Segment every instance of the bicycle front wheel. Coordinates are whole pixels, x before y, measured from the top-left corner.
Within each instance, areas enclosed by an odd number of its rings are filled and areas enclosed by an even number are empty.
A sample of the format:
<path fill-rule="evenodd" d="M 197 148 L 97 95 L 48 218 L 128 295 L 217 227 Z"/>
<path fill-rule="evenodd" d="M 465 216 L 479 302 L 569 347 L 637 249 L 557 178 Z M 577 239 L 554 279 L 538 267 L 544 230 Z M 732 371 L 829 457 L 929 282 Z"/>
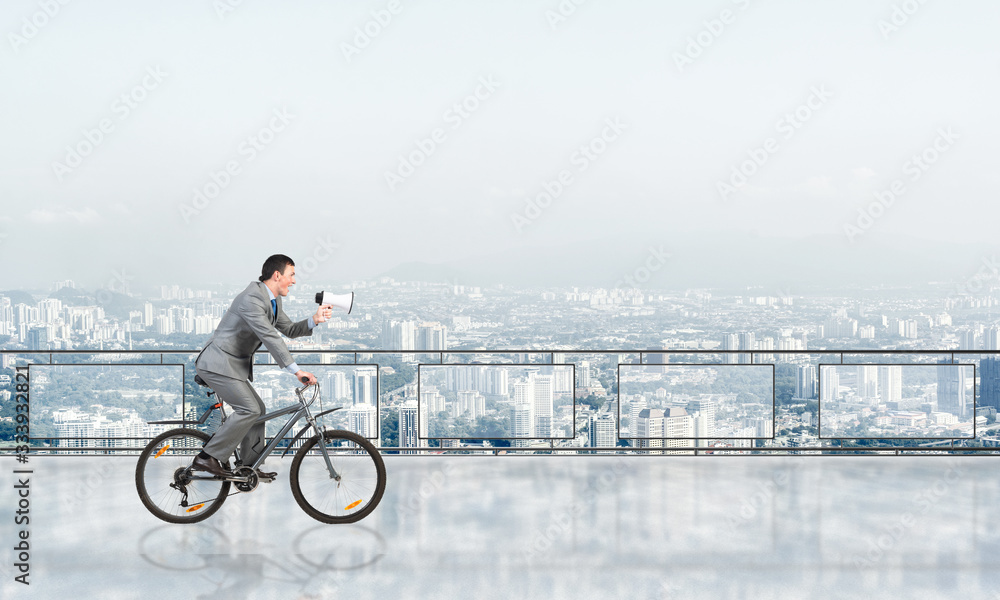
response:
<path fill-rule="evenodd" d="M 318 521 L 331 524 L 353 523 L 370 514 L 378 504 L 384 492 L 386 481 L 385 467 L 381 455 L 369 441 L 352 432 L 341 430 L 325 431 L 322 439 L 333 468 L 331 472 L 319 445 L 320 436 L 315 436 L 306 442 L 295 455 L 290 471 L 290 485 L 295 500 L 306 513 Z"/>
<path fill-rule="evenodd" d="M 171 523 L 194 523 L 204 520 L 220 509 L 230 490 L 230 482 L 221 480 L 189 479 L 186 475 L 187 469 L 210 436 L 204 432 L 188 429 L 175 429 L 163 433 L 152 440 L 141 453 L 136 469 L 136 485 L 141 501 L 152 514 L 164 521 Z M 205 472 L 197 471 L 198 476 L 206 476 Z"/>

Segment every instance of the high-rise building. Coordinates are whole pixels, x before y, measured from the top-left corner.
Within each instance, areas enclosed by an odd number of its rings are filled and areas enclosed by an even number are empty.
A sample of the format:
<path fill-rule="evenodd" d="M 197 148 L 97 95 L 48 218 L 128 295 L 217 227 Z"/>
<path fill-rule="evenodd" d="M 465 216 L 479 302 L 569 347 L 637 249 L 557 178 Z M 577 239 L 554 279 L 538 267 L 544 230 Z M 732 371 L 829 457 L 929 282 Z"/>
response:
<path fill-rule="evenodd" d="M 629 408 L 629 432 L 632 437 L 637 437 L 638 417 L 640 411 L 648 407 L 647 399 L 643 396 L 633 396 Z"/>
<path fill-rule="evenodd" d="M 659 448 L 663 446 L 664 429 L 663 431 L 664 423 L 663 418 L 665 410 L 656 408 L 642 408 L 637 415 L 637 421 L 634 436 L 642 439 L 634 440 L 638 448 Z"/>
<path fill-rule="evenodd" d="M 382 344 L 384 349 L 406 351 L 415 349 L 415 324 L 411 321 L 383 321 Z"/>
<path fill-rule="evenodd" d="M 967 387 L 966 366 L 950 365 L 938 367 L 937 397 L 938 411 L 952 414 L 961 419 L 970 416 L 972 402 L 967 396 L 966 391 Z M 990 359 L 983 359 L 982 363 Z"/>
<path fill-rule="evenodd" d="M 174 325 L 173 321 L 169 315 L 160 315 L 156 317 L 156 330 L 158 334 L 166 335 L 174 332 Z"/>
<path fill-rule="evenodd" d="M 532 408 L 530 404 L 514 404 L 511 409 L 512 413 L 511 423 L 512 425 L 512 436 L 516 438 L 529 438 L 533 437 L 533 423 Z"/>
<path fill-rule="evenodd" d="M 689 438 L 693 437 L 692 419 L 688 412 L 683 408 L 672 407 L 664 410 L 664 426 L 663 430 L 666 437 L 671 438 Z M 667 447 L 688 445 L 691 440 L 681 439 L 667 441 Z M 671 444 L 671 441 L 680 443 Z"/>
<path fill-rule="evenodd" d="M 436 367 L 443 370 L 444 376 L 444 385 L 445 389 L 453 391 L 464 390 L 475 390 L 479 389 L 480 377 L 481 373 L 486 367 L 482 365 L 453 365 L 455 366 Z"/>
<path fill-rule="evenodd" d="M 530 379 L 518 381 L 513 384 L 513 404 L 512 421 L 514 437 L 534 437 L 535 416 L 534 411 L 534 382 Z"/>
<path fill-rule="evenodd" d="M 349 430 L 367 438 L 373 438 L 377 437 L 377 414 L 375 405 L 364 403 L 358 403 L 351 406 L 348 411 Z"/>
<path fill-rule="evenodd" d="M 7 335 L 14 329 L 13 308 L 10 299 L 5 297 L 0 297 L 0 335 Z"/>
<path fill-rule="evenodd" d="M 739 350 L 739 337 L 735 334 L 730 333 L 728 334 L 724 334 L 722 338 L 721 349 L 724 350 Z M 739 362 L 739 354 L 727 353 L 722 356 L 724 364 L 735 364 Z"/>
<path fill-rule="evenodd" d="M 615 419 L 613 415 L 606 413 L 599 415 L 592 413 L 589 418 L 588 427 L 588 443 L 589 447 L 614 447 L 617 445 Z"/>
<path fill-rule="evenodd" d="M 757 341 L 757 347 L 758 351 L 775 350 L 775 341 L 773 337 L 765 337 Z M 774 354 L 760 354 L 756 362 L 763 363 L 770 363 L 774 361 Z"/>
<path fill-rule="evenodd" d="M 978 350 L 981 342 L 977 332 L 973 329 L 967 329 L 959 332 L 958 334 L 959 350 Z"/>
<path fill-rule="evenodd" d="M 445 398 L 438 390 L 437 386 L 422 386 L 420 393 L 420 402 L 432 419 L 439 413 L 446 410 L 446 403 Z"/>
<path fill-rule="evenodd" d="M 456 416 L 466 415 L 464 416 L 473 422 L 480 417 L 485 415 L 485 398 L 479 391 L 473 390 L 462 390 L 457 392 L 457 397 L 455 413 Z"/>
<path fill-rule="evenodd" d="M 684 447 L 693 444 L 693 440 L 683 438 L 692 438 L 694 433 L 692 417 L 682 408 L 672 407 L 667 409 L 645 408 L 638 413 L 637 437 L 647 439 L 634 439 L 635 447 L 642 448 L 669 448 Z"/>
<path fill-rule="evenodd" d="M 581 361 L 577 368 L 577 374 L 579 381 L 580 388 L 589 388 L 591 383 L 591 378 L 590 365 L 589 361 Z"/>
<path fill-rule="evenodd" d="M 415 350 L 447 350 L 447 327 L 439 323 L 433 322 L 426 322 L 420 324 L 416 331 L 416 339 Z"/>
<path fill-rule="evenodd" d="M 995 326 L 989 328 L 984 332 L 983 347 L 984 350 L 1000 350 L 1000 328 Z"/>
<path fill-rule="evenodd" d="M 878 395 L 878 385 L 879 367 L 872 365 L 862 365 L 857 367 L 857 393 L 860 397 L 874 400 Z"/>
<path fill-rule="evenodd" d="M 838 398 L 840 382 L 839 381 L 839 374 L 836 367 L 832 366 L 828 366 L 820 369 L 819 379 L 820 393 L 820 401 L 825 402 L 834 401 Z"/>
<path fill-rule="evenodd" d="M 553 393 L 566 394 L 573 392 L 574 381 L 573 380 L 573 367 L 571 366 L 553 368 L 552 372 L 553 386 Z"/>
<path fill-rule="evenodd" d="M 38 310 L 38 317 L 39 321 L 48 324 L 54 323 L 61 315 L 62 303 L 59 299 L 51 298 L 47 298 L 38 302 L 37 306 Z"/>
<path fill-rule="evenodd" d="M 1000 412 L 1000 357 L 985 357 L 980 360 L 978 372 L 980 377 L 979 388 L 979 398 L 978 407 L 992 407 Z"/>
<path fill-rule="evenodd" d="M 176 311 L 176 317 L 175 330 L 185 333 L 193 333 L 195 326 L 194 310 L 190 308 L 183 308 Z"/>
<path fill-rule="evenodd" d="M 32 326 L 27 332 L 27 345 L 29 349 L 36 350 L 45 350 L 49 349 L 49 342 L 50 338 L 48 334 L 48 327 L 44 326 Z"/>
<path fill-rule="evenodd" d="M 717 404 L 709 394 L 702 394 L 700 398 L 690 401 L 687 409 L 689 413 L 700 415 L 697 436 L 700 437 L 714 437 L 716 429 L 716 410 Z"/>
<path fill-rule="evenodd" d="M 879 391 L 882 402 L 900 402 L 902 398 L 902 366 L 896 365 L 878 367 L 879 373 Z"/>
<path fill-rule="evenodd" d="M 143 309 L 143 319 L 142 323 L 144 328 L 148 328 L 152 326 L 154 321 L 154 309 L 153 305 L 149 302 L 145 302 Z"/>
<path fill-rule="evenodd" d="M 501 367 L 492 367 L 486 369 L 485 376 L 485 384 L 484 388 L 480 390 L 486 394 L 506 396 L 509 395 L 509 370 Z"/>
<path fill-rule="evenodd" d="M 532 377 L 534 389 L 533 390 L 533 404 L 535 437 L 552 437 L 553 405 L 553 393 L 552 376 L 547 376 L 536 375 Z"/>
<path fill-rule="evenodd" d="M 337 369 L 333 370 L 329 370 L 324 377 L 323 390 L 324 397 L 333 400 L 338 400 L 353 399 L 350 384 L 344 371 Z"/>
<path fill-rule="evenodd" d="M 399 408 L 398 423 L 398 445 L 401 447 L 416 447 L 420 446 L 417 425 L 417 414 L 418 406 L 416 401 L 412 400 L 408 400 Z M 406 454 L 412 454 L 418 452 L 414 450 L 401 451 Z"/>
<path fill-rule="evenodd" d="M 796 374 L 796 397 L 804 399 L 815 399 L 817 396 L 817 388 L 816 365 L 799 365 Z"/>
<path fill-rule="evenodd" d="M 858 321 L 841 315 L 826 322 L 823 326 L 823 336 L 827 338 L 839 338 L 856 337 L 858 328 Z"/>
<path fill-rule="evenodd" d="M 371 366 L 363 366 L 355 369 L 353 375 L 353 403 L 356 404 L 362 403 L 375 405 L 377 400 L 377 384 L 378 374 L 377 367 Z"/>
<path fill-rule="evenodd" d="M 194 330 L 196 335 L 204 335 L 211 334 L 217 327 L 221 319 L 208 315 L 201 315 L 194 318 Z"/>
<path fill-rule="evenodd" d="M 753 431 L 753 437 L 760 438 L 769 438 L 773 437 L 773 422 L 771 419 L 763 418 L 757 418 L 753 419 L 746 419 L 745 426 Z"/>
<path fill-rule="evenodd" d="M 747 364 L 752 362 L 752 352 L 757 349 L 758 345 L 753 332 L 741 332 L 738 336 L 739 349 L 748 351 L 745 354 L 741 353 L 738 360 L 739 363 Z"/>

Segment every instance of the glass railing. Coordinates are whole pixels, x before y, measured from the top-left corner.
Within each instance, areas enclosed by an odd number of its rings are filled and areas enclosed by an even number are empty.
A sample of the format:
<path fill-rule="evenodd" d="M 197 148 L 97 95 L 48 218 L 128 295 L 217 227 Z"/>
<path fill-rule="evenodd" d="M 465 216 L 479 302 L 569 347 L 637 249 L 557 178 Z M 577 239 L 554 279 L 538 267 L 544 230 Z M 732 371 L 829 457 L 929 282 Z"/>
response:
<path fill-rule="evenodd" d="M 344 407 L 324 417 L 326 427 L 353 431 L 373 441 L 383 453 L 520 454 L 684 454 L 688 455 L 990 453 L 1000 451 L 1000 425 L 995 422 L 1000 398 L 1000 351 L 837 351 L 551 350 L 503 351 L 293 351 L 295 362 L 318 377 L 324 408 Z M 197 421 L 215 401 L 194 380 L 196 351 L 55 351 L 2 353 L 0 452 L 15 451 L 14 393 L 27 393 L 30 406 L 30 446 L 33 453 L 76 454 L 136 453 L 152 438 L 175 425 L 149 424 L 165 420 Z M 294 403 L 295 381 L 260 351 L 255 358 L 253 387 L 269 411 Z M 219 424 L 217 410 L 200 427 L 210 432 Z M 16 390 L 16 372 L 28 377 L 28 390 Z M 275 435 L 284 419 L 269 421 L 268 435 Z"/>

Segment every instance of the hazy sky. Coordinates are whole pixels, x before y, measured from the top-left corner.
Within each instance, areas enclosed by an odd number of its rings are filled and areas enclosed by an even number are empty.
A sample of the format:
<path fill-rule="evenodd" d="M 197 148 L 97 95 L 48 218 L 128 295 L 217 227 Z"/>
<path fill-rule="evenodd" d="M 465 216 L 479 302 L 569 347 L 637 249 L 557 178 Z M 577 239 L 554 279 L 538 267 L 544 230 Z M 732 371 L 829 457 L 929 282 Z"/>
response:
<path fill-rule="evenodd" d="M 7 1 L 1 15 L 0 134 L 0 254 L 9 266 L 2 288 L 39 285 L 66 278 L 96 287 L 123 269 L 145 284 L 254 280 L 266 255 L 283 251 L 297 260 L 326 255 L 318 239 L 338 246 L 311 274 L 329 282 L 373 275 L 406 261 L 438 262 L 634 234 L 636 247 L 621 250 L 633 257 L 652 239 L 699 231 L 709 239 L 750 232 L 763 238 L 827 235 L 856 247 L 904 233 L 931 241 L 992 243 L 998 216 L 998 92 L 1000 4 L 990 0 L 960 2 L 733 0 L 686 2 L 589 0 L 560 21 L 553 18 L 567 1 L 273 2 L 247 0 L 219 16 L 224 0 L 70 2 L 48 17 L 38 1 Z M 844 225 L 864 225 L 857 212 L 898 181 L 903 193 L 849 238 Z M 565 184 L 558 196 L 519 228 L 511 219 L 562 176 Z M 755 156 L 744 185 L 720 190 L 735 168 Z M 416 152 L 413 173 L 399 174 L 400 157 Z M 215 198 L 193 205 L 195 190 L 212 193 L 223 182 Z M 67 146 L 87 154 L 76 163 Z M 552 268 L 542 260 L 527 268 Z"/>

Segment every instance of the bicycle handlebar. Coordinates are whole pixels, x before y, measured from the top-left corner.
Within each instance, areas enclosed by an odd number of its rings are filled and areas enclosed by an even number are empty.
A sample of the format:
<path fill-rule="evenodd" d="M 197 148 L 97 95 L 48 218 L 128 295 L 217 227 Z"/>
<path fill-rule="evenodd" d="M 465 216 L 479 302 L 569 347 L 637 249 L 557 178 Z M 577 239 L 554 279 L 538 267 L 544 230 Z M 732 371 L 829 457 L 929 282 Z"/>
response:
<path fill-rule="evenodd" d="M 303 391 L 307 389 L 310 385 L 308 384 L 301 387 L 295 388 L 295 392 L 298 397 L 304 402 L 306 401 L 303 397 Z M 316 398 L 319 392 L 319 381 L 312 385 L 314 388 L 312 397 L 309 400 L 307 404 L 311 404 Z M 304 383 L 309 380 L 305 377 L 301 378 L 301 380 Z"/>

